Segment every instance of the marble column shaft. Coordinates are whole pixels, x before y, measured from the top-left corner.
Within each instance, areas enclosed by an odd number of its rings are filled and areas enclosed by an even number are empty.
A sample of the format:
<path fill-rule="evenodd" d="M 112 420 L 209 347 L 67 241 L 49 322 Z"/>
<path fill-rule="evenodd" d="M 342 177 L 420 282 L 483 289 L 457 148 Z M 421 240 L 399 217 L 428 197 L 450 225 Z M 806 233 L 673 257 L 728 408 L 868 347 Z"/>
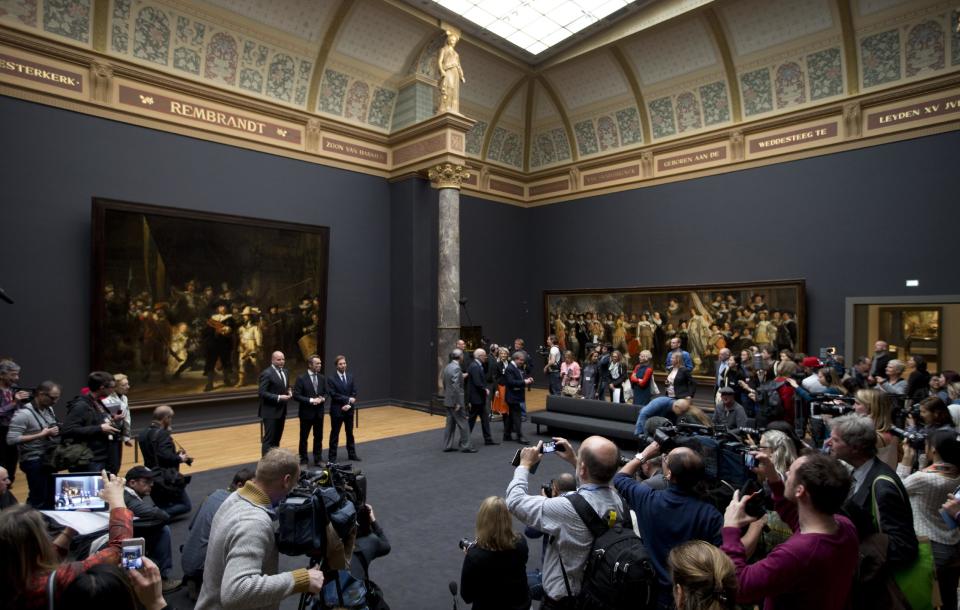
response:
<path fill-rule="evenodd" d="M 449 361 L 449 353 L 454 349 L 460 333 L 460 234 L 459 215 L 460 191 L 456 188 L 439 188 L 438 288 L 437 362 L 438 378 L 438 391 L 442 393 L 442 380 L 439 373 Z"/>

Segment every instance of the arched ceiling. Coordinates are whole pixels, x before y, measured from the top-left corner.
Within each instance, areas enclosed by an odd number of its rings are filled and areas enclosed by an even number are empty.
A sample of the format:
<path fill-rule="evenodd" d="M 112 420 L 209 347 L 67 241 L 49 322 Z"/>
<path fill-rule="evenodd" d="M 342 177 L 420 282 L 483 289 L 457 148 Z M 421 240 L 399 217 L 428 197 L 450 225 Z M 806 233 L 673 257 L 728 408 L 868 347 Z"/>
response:
<path fill-rule="evenodd" d="M 466 79 L 461 91 L 461 111 L 478 122 L 466 139 L 466 154 L 519 171 L 534 171 L 767 117 L 960 69 L 960 35 L 956 31 L 956 0 L 665 0 L 644 4 L 548 60 L 531 65 L 475 37 L 465 35 L 458 47 Z M 427 119 L 435 113 L 436 53 L 443 40 L 441 23 L 411 0 L 0 0 L 0 24 L 98 51 L 154 69 L 385 134 Z"/>

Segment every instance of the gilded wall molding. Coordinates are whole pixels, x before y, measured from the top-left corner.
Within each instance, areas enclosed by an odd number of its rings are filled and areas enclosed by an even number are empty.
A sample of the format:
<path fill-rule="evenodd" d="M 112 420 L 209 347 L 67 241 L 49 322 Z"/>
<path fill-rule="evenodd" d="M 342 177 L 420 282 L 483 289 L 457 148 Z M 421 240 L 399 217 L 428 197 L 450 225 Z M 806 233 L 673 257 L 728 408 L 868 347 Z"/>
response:
<path fill-rule="evenodd" d="M 567 136 L 570 147 L 571 159 L 575 162 L 579 160 L 579 155 L 572 124 L 564 106 L 555 90 L 546 78 L 541 74 L 535 77 L 550 98 L 556 108 Z"/>
<path fill-rule="evenodd" d="M 644 143 L 649 144 L 652 140 L 652 134 L 649 116 L 644 97 L 635 72 L 631 67 L 622 50 L 616 45 L 611 45 L 610 51 L 623 73 L 630 86 L 634 96 L 639 114 L 642 134 Z"/>
<path fill-rule="evenodd" d="M 856 32 L 852 15 L 851 0 L 835 0 L 838 12 L 843 43 L 844 61 L 846 69 L 846 94 L 855 96 L 859 91 L 859 64 L 857 51 Z"/>
<path fill-rule="evenodd" d="M 737 77 L 736 68 L 728 39 L 720 18 L 712 7 L 703 8 L 703 13 L 721 56 L 728 83 L 730 95 L 732 122 L 739 123 L 743 120 L 741 102 L 741 94 L 739 81 Z"/>
<path fill-rule="evenodd" d="M 317 106 L 317 98 L 329 54 L 333 44 L 345 19 L 352 8 L 355 0 L 340 0 L 340 4 L 337 9 L 326 32 L 314 62 L 308 90 L 306 108 L 312 112 Z"/>
<path fill-rule="evenodd" d="M 508 90 L 501 100 L 490 121 L 484 136 L 481 148 L 480 158 L 486 161 L 493 132 L 498 124 L 503 113 L 506 109 L 510 102 L 523 86 L 528 84 L 531 80 L 529 76 L 525 74 L 520 77 Z"/>

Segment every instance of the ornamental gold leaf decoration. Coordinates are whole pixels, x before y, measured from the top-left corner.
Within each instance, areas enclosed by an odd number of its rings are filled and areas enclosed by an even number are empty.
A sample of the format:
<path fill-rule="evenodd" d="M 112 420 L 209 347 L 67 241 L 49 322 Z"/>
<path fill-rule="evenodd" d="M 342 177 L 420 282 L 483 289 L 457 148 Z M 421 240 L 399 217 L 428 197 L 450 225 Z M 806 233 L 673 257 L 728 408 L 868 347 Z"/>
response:
<path fill-rule="evenodd" d="M 455 165 L 448 163 L 435 166 L 428 171 L 428 176 L 432 184 L 436 188 L 451 188 L 460 189 L 464 180 L 470 179 L 470 172 L 465 169 L 463 165 Z"/>

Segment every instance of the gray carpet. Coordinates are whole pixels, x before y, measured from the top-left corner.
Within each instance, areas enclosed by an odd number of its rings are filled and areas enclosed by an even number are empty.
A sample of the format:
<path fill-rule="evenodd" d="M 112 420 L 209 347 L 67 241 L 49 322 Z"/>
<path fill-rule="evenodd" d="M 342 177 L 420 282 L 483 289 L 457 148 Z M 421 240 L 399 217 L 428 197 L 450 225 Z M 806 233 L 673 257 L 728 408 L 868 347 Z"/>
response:
<path fill-rule="evenodd" d="M 483 446 L 479 427 L 473 432 L 473 443 L 480 451 L 475 454 L 441 452 L 442 431 L 429 431 L 359 444 L 358 453 L 364 459 L 358 465 L 367 476 L 369 501 L 392 546 L 392 553 L 372 563 L 370 575 L 383 589 L 387 601 L 394 610 L 439 610 L 453 607 L 447 583 L 459 580 L 463 556 L 456 543 L 463 537 L 473 538 L 476 511 L 483 498 L 492 495 L 503 495 L 513 472 L 510 463 L 519 445 L 513 441 L 499 446 Z M 196 473 L 189 488 L 195 507 L 213 489 L 226 486 L 237 468 Z M 571 468 L 557 456 L 547 456 L 531 480 L 531 491 L 537 492 L 540 484 Z M 185 540 L 189 519 L 182 519 L 173 524 L 176 574 L 180 573 L 177 547 Z M 184 589 L 168 596 L 169 604 L 180 610 L 193 607 Z M 306 566 L 307 559 L 281 556 L 281 569 L 287 570 Z M 528 569 L 539 567 L 541 543 L 532 540 Z M 493 423 L 494 440 L 500 441 L 502 424 Z M 535 427 L 525 423 L 528 438 L 536 442 Z M 296 609 L 297 597 L 284 601 L 283 608 Z M 522 532 L 522 525 L 516 522 L 516 531 Z M 469 607 L 459 599 L 460 608 Z"/>

